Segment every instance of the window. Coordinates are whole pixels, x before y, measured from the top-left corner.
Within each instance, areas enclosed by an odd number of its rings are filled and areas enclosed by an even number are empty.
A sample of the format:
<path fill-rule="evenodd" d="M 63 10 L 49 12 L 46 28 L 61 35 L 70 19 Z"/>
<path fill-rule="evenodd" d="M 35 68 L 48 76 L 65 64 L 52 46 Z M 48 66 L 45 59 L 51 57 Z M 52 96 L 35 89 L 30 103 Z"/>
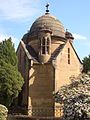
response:
<path fill-rule="evenodd" d="M 48 37 L 47 40 L 47 45 L 50 45 L 50 41 Z"/>
<path fill-rule="evenodd" d="M 50 52 L 50 42 L 49 38 L 45 37 L 44 36 L 41 40 L 40 44 L 41 48 L 41 54 L 49 54 Z"/>
<path fill-rule="evenodd" d="M 70 64 L 70 48 L 68 48 L 68 64 Z"/>
<path fill-rule="evenodd" d="M 42 41 L 42 45 L 45 46 L 45 38 L 43 37 Z"/>
<path fill-rule="evenodd" d="M 47 50 L 46 48 L 47 54 L 50 54 L 50 41 L 48 37 L 46 43 Z"/>
<path fill-rule="evenodd" d="M 47 46 L 47 51 L 46 51 L 48 55 L 49 53 L 49 46 Z"/>
<path fill-rule="evenodd" d="M 42 54 L 45 54 L 45 38 L 43 37 L 41 45 L 41 50 Z"/>
<path fill-rule="evenodd" d="M 45 54 L 45 46 L 42 46 L 42 54 Z"/>

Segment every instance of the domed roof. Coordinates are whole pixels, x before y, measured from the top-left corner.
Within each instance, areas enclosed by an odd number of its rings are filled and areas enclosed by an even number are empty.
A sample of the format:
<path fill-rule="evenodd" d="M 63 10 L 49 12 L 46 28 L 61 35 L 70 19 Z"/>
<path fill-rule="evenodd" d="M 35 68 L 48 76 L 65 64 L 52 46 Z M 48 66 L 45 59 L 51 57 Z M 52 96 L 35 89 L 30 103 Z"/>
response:
<path fill-rule="evenodd" d="M 42 16 L 37 19 L 36 20 L 32 25 L 30 30 L 29 35 L 32 37 L 37 36 L 41 28 L 45 27 L 44 26 L 52 31 L 52 36 L 64 37 L 65 39 L 65 32 L 64 27 L 60 21 L 55 17 L 51 15 L 49 14 L 50 13 L 46 14 Z"/>

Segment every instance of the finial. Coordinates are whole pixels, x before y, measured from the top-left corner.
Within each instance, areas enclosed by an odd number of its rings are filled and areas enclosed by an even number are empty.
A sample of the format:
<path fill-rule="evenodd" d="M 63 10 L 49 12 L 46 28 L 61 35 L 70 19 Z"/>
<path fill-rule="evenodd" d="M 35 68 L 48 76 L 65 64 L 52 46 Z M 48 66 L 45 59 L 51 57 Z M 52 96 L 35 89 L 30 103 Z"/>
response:
<path fill-rule="evenodd" d="M 68 29 L 66 29 L 66 32 L 68 32 Z"/>
<path fill-rule="evenodd" d="M 49 12 L 49 8 L 48 10 L 49 4 L 48 2 L 46 5 L 46 14 L 50 13 Z"/>

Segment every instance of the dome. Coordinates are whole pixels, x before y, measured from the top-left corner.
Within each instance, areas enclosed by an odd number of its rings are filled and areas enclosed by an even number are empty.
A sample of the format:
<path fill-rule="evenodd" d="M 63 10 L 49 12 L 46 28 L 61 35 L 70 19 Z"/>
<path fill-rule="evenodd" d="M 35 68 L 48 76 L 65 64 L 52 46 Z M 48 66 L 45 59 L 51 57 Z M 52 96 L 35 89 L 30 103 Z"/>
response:
<path fill-rule="evenodd" d="M 52 36 L 56 36 L 65 38 L 65 32 L 64 27 L 60 21 L 55 17 L 49 14 L 46 14 L 42 16 L 37 19 L 36 20 L 32 25 L 30 30 L 29 35 L 32 37 L 38 36 L 38 34 L 41 28 L 45 27 L 51 30 L 52 32 Z"/>

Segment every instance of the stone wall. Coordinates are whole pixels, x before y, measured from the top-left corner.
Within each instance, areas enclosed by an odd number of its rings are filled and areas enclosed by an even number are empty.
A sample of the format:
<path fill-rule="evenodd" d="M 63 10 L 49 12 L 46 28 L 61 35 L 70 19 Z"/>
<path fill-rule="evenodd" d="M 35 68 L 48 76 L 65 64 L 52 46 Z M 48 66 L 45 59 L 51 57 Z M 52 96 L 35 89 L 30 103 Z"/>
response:
<path fill-rule="evenodd" d="M 26 106 L 28 104 L 27 101 L 27 94 L 28 96 L 27 90 L 27 86 L 28 72 L 28 67 L 27 69 L 28 65 L 28 59 L 22 46 L 21 47 L 21 43 L 20 45 L 17 53 L 18 61 L 18 69 L 25 81 L 23 82 L 25 82 L 23 88 L 22 86 L 22 90 L 20 94 L 19 95 L 17 103 L 18 104 L 21 106 Z"/>
<path fill-rule="evenodd" d="M 54 64 L 55 68 L 55 90 L 58 91 L 61 86 L 65 85 L 70 83 L 70 77 L 74 75 L 74 76 L 78 76 L 81 72 L 80 70 L 81 68 L 81 64 L 79 60 L 74 51 L 74 50 L 69 42 L 67 42 L 63 49 L 60 53 L 55 62 L 55 66 Z M 68 48 L 70 48 L 70 65 L 68 62 Z"/>
<path fill-rule="evenodd" d="M 29 84 L 29 91 L 28 104 L 29 102 L 28 107 L 28 109 L 31 109 L 32 107 L 32 113 L 34 109 L 36 108 L 40 109 L 39 108 L 41 109 L 42 108 L 49 108 L 47 107 L 51 108 L 49 107 L 53 108 L 54 103 L 53 100 L 54 82 L 54 73 L 53 66 L 50 64 L 43 64 L 45 65 L 39 64 L 34 64 L 30 71 L 30 74 L 29 79 L 30 77 Z M 40 115 L 37 111 L 37 115 L 39 114 L 41 117 L 42 113 L 43 115 L 47 113 L 42 112 L 41 115 Z M 29 111 L 29 114 L 31 114 L 31 111 Z M 51 116 L 53 113 L 52 111 Z"/>

